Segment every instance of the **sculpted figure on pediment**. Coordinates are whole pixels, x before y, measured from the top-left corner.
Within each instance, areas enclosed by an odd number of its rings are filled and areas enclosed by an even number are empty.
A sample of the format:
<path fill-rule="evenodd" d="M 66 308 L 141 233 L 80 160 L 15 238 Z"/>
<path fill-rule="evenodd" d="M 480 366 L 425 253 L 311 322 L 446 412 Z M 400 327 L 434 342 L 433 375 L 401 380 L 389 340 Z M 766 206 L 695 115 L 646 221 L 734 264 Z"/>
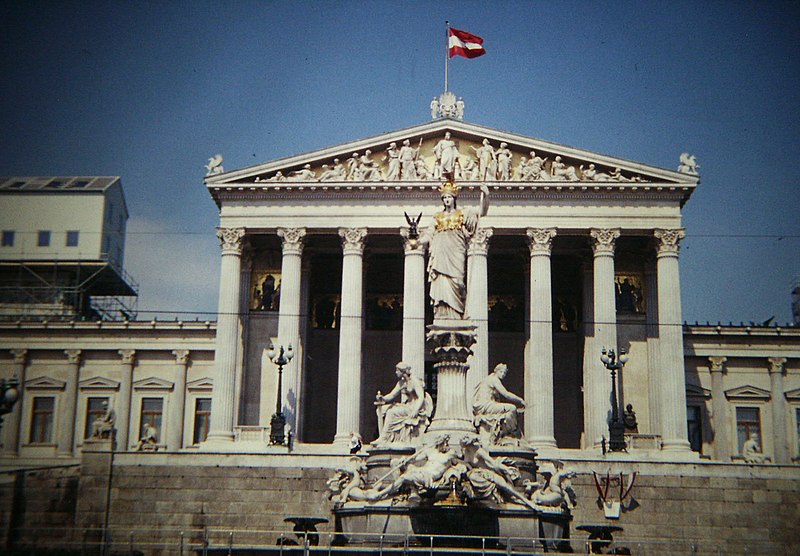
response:
<path fill-rule="evenodd" d="M 466 161 L 463 165 L 459 163 L 456 169 L 456 176 L 457 178 L 469 181 L 475 181 L 479 180 L 480 173 L 479 166 L 475 159 L 467 156 Z"/>
<path fill-rule="evenodd" d="M 371 157 L 371 152 L 369 149 L 365 151 L 364 155 L 359 158 L 359 173 L 363 181 L 381 181 L 383 178 L 378 165 Z"/>
<path fill-rule="evenodd" d="M 612 179 L 609 174 L 597 171 L 594 164 L 590 163 L 587 168 L 584 168 L 582 164 L 580 167 L 581 173 L 585 181 L 609 181 Z"/>
<path fill-rule="evenodd" d="M 291 172 L 288 178 L 286 178 L 290 181 L 312 181 L 316 180 L 316 174 L 311 168 L 311 164 L 305 164 L 303 168 L 299 170 Z"/>
<path fill-rule="evenodd" d="M 482 146 L 478 148 L 471 146 L 470 148 L 474 150 L 479 164 L 478 179 L 482 181 L 491 180 L 495 180 L 496 170 L 496 155 L 494 149 L 490 144 L 489 140 L 485 138 L 482 142 Z"/>
<path fill-rule="evenodd" d="M 360 166 L 360 157 L 358 153 L 354 152 L 351 157 L 347 161 L 347 180 L 352 181 L 361 181 Z"/>
<path fill-rule="evenodd" d="M 347 172 L 344 165 L 341 163 L 340 159 L 336 158 L 334 160 L 333 171 L 335 176 L 334 181 L 345 181 L 347 177 Z"/>
<path fill-rule="evenodd" d="M 522 181 L 548 180 L 550 176 L 544 168 L 546 162 L 549 158 L 543 158 L 538 156 L 534 150 L 530 152 L 531 157 L 526 166 L 522 177 Z"/>
<path fill-rule="evenodd" d="M 573 166 L 568 166 L 562 161 L 561 156 L 556 156 L 551 165 L 551 176 L 553 180 L 560 181 L 578 181 L 579 179 Z"/>
<path fill-rule="evenodd" d="M 500 148 L 496 151 L 497 167 L 497 179 L 503 181 L 508 181 L 511 177 L 511 168 L 512 154 L 505 142 L 500 142 Z"/>
<path fill-rule="evenodd" d="M 400 179 L 401 175 L 400 148 L 398 149 L 395 142 L 391 142 L 386 151 L 387 154 L 383 161 L 388 160 L 388 169 L 386 177 L 387 181 L 396 181 Z"/>
<path fill-rule="evenodd" d="M 403 181 L 412 181 L 417 179 L 416 161 L 418 157 L 418 148 L 416 149 L 412 147 L 409 139 L 403 140 L 403 145 L 399 151 L 399 155 L 401 171 L 401 177 Z"/>
<path fill-rule="evenodd" d="M 610 176 L 611 180 L 616 181 L 633 181 L 623 176 L 619 167 L 617 167 L 611 172 Z"/>
<path fill-rule="evenodd" d="M 435 96 L 430 104 L 431 114 L 432 119 L 437 119 L 438 116 L 439 118 L 439 104 L 438 100 Z"/>
<path fill-rule="evenodd" d="M 456 119 L 463 120 L 464 116 L 465 104 L 462 97 L 458 97 L 460 98 L 456 101 L 455 110 Z"/>
<path fill-rule="evenodd" d="M 321 173 L 317 181 L 323 182 L 328 181 L 335 181 L 336 177 L 336 171 L 327 164 L 323 164 L 321 168 Z"/>
<path fill-rule="evenodd" d="M 522 156 L 520 160 L 514 171 L 513 178 L 516 181 L 524 181 L 524 177 L 526 173 L 527 169 L 527 157 Z"/>
<path fill-rule="evenodd" d="M 453 175 L 459 154 L 455 141 L 452 140 L 450 132 L 446 132 L 444 138 L 439 141 L 435 146 L 433 150 L 435 157 L 443 175 Z"/>
<path fill-rule="evenodd" d="M 287 178 L 283 175 L 281 171 L 277 171 L 275 175 L 267 180 L 268 181 L 286 181 Z"/>
<path fill-rule="evenodd" d="M 422 180 L 426 180 L 431 179 L 432 175 L 432 171 L 427 164 L 422 158 L 418 158 L 415 163 L 415 167 L 417 175 L 417 179 Z"/>

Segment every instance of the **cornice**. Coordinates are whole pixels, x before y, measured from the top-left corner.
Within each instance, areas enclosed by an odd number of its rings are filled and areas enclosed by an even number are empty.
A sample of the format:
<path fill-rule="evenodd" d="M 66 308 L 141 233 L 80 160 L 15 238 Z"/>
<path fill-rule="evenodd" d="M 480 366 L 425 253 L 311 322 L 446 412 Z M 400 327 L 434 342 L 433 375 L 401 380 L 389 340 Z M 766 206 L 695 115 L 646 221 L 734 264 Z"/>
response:
<path fill-rule="evenodd" d="M 411 196 L 436 195 L 438 182 L 267 182 L 209 185 L 210 192 L 218 206 L 230 202 L 288 200 L 319 201 L 321 192 L 325 195 L 325 200 L 379 198 L 387 200 L 406 200 Z M 696 187 L 692 184 L 676 184 L 664 182 L 542 182 L 485 182 L 492 194 L 501 199 L 516 200 L 590 200 L 594 199 L 620 201 L 644 200 L 649 201 L 666 201 L 684 205 Z M 480 187 L 484 182 L 459 182 L 465 197 L 477 196 Z"/>

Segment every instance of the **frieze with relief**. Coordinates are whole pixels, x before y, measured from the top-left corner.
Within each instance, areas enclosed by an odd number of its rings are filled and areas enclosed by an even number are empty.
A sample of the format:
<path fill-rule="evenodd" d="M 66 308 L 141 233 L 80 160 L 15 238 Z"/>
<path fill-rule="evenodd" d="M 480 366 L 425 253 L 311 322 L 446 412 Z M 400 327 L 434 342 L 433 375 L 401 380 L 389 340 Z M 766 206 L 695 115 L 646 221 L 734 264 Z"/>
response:
<path fill-rule="evenodd" d="M 649 177 L 630 170 L 565 155 L 552 150 L 532 149 L 528 146 L 485 137 L 460 137 L 447 130 L 438 134 L 412 135 L 357 151 L 343 152 L 313 161 L 264 172 L 236 181 L 263 183 L 289 182 L 302 183 L 357 183 L 440 181 L 449 172 L 459 181 L 516 182 L 627 182 L 634 183 L 658 181 L 663 179 Z"/>

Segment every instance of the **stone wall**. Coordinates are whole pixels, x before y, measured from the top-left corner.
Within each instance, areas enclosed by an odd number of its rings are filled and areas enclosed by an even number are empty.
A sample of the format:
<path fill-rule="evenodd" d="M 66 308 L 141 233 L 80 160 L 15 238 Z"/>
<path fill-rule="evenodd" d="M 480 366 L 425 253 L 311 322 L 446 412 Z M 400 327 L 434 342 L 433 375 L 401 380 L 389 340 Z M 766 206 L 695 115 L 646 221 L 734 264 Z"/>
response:
<path fill-rule="evenodd" d="M 332 519 L 325 483 L 333 469 L 347 458 L 326 454 L 188 454 L 184 453 L 116 454 L 111 469 L 109 452 L 84 452 L 78 489 L 76 473 L 65 470 L 40 471 L 25 478 L 24 511 L 13 520 L 26 528 L 15 528 L 18 545 L 47 546 L 43 531 L 30 528 L 52 524 L 51 537 L 59 526 L 73 527 L 73 534 L 61 539 L 74 545 L 101 541 L 111 472 L 109 526 L 116 550 L 132 546 L 150 556 L 178 553 L 182 532 L 184 548 L 199 547 L 206 537 L 214 546 L 274 545 L 281 534 L 291 535 L 291 526 L 283 522 L 287 516 L 317 516 Z M 585 552 L 586 533 L 575 530 L 582 524 L 614 524 L 625 530 L 614 535 L 617 545 L 630 547 L 634 554 L 672 553 L 729 554 L 756 553 L 782 554 L 800 553 L 800 539 L 796 533 L 800 515 L 800 466 L 699 463 L 664 463 L 598 460 L 564 462 L 579 473 L 573 481 L 579 501 L 572 524 L 572 545 L 576 552 Z M 607 521 L 599 503 L 592 472 L 639 473 L 619 519 Z M 1 484 L 0 518 L 9 523 L 9 500 L 13 500 L 14 482 Z M 321 532 L 334 531 L 334 522 L 318 526 Z M 59 545 L 57 536 L 49 540 Z"/>
<path fill-rule="evenodd" d="M 0 477 L 0 524 L 1 546 L 9 550 L 19 545 L 36 546 L 60 545 L 68 535 L 68 531 L 73 528 L 79 482 L 78 467 L 69 465 L 33 470 L 5 471 Z"/>

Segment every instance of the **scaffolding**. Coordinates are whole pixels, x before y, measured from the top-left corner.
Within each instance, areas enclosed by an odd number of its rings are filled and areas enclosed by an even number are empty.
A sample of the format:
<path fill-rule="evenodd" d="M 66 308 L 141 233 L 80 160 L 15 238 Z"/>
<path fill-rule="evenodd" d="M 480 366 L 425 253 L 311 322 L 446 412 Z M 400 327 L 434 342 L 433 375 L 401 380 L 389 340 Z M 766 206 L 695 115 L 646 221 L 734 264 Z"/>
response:
<path fill-rule="evenodd" d="M 139 285 L 124 269 L 108 260 L 100 259 L 87 261 L 30 260 L 0 261 L 0 320 L 132 320 L 136 318 Z"/>

